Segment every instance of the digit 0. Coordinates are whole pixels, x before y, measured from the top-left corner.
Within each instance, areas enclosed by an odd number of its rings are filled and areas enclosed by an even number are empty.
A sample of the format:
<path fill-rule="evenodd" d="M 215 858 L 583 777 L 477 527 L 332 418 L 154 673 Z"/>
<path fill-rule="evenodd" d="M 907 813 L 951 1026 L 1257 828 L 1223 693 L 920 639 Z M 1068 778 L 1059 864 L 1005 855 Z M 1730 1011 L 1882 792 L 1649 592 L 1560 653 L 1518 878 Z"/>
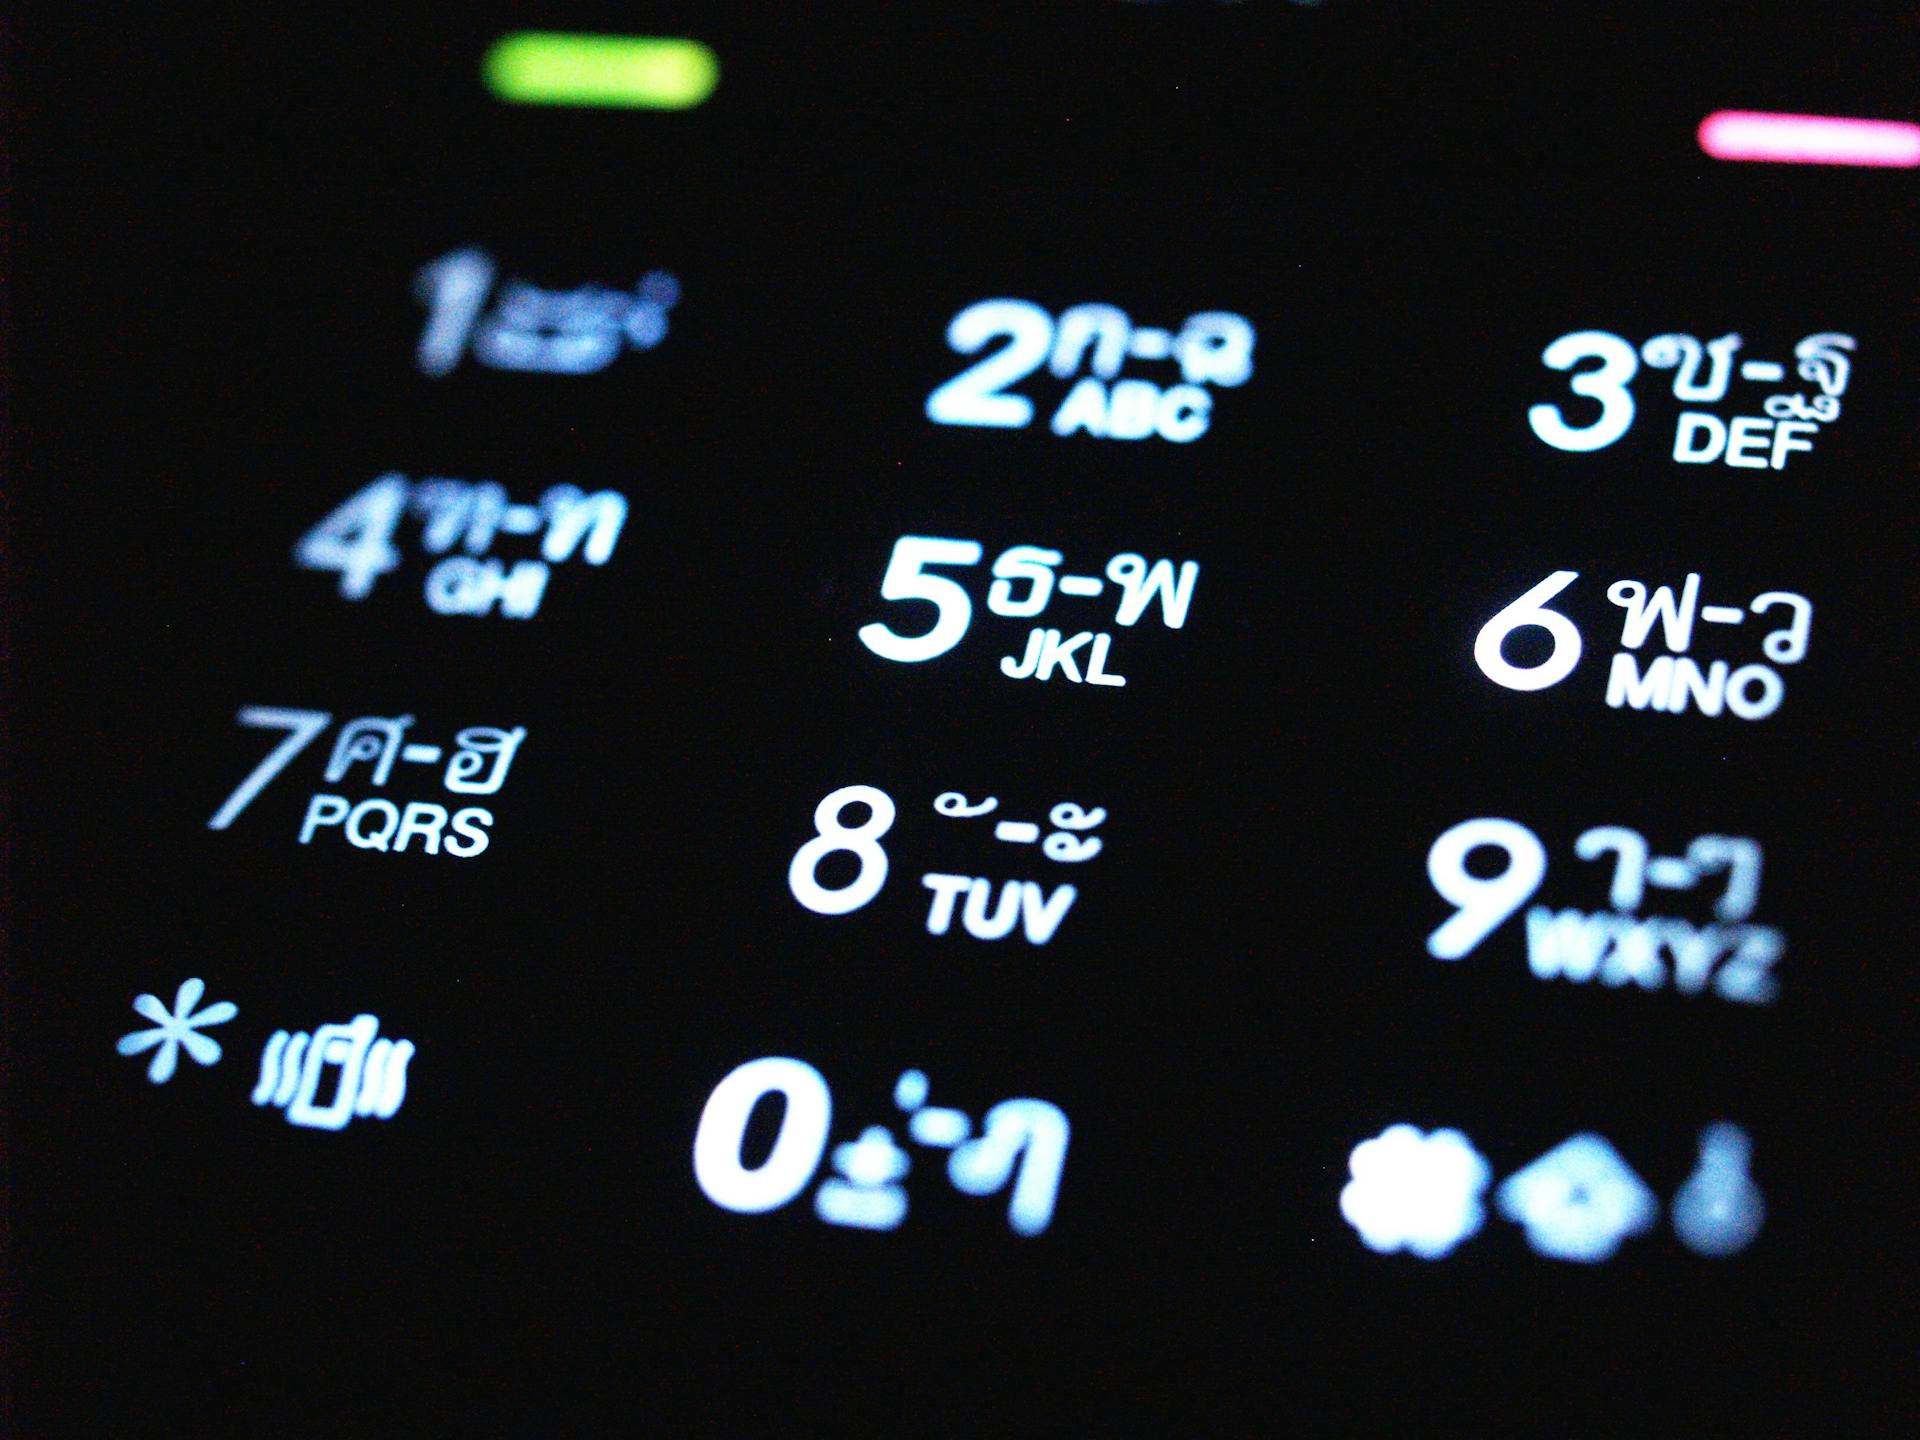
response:
<path fill-rule="evenodd" d="M 896 805 L 884 791 L 865 785 L 850 785 L 833 791 L 821 800 L 813 813 L 817 836 L 800 846 L 789 865 L 788 882 L 794 896 L 805 908 L 822 915 L 844 915 L 865 906 L 879 893 L 887 878 L 889 861 L 878 840 L 891 829 L 896 817 Z M 859 862 L 859 871 L 849 883 L 834 890 L 823 886 L 818 879 L 819 866 L 828 855 L 843 851 L 853 854 Z M 872 812 L 864 823 L 851 827 L 843 825 L 840 817 L 848 806 L 864 803 Z"/>
<path fill-rule="evenodd" d="M 766 1057 L 739 1066 L 722 1080 L 707 1100 L 697 1129 L 693 1153 L 695 1175 L 701 1190 L 718 1206 L 737 1213 L 763 1213 L 783 1206 L 801 1192 L 817 1169 L 828 1139 L 832 1110 L 829 1089 L 822 1075 L 807 1062 L 785 1057 Z M 784 1100 L 783 1118 L 771 1151 L 757 1167 L 749 1170 L 742 1162 L 742 1150 L 751 1114 L 762 1101 L 777 1094 Z"/>

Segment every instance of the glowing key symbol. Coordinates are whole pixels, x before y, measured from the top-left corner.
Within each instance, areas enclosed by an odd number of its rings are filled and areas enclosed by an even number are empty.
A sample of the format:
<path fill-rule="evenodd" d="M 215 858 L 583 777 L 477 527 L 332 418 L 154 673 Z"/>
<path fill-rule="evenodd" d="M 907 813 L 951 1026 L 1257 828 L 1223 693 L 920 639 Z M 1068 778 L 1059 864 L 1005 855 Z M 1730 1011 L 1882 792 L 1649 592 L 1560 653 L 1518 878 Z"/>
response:
<path fill-rule="evenodd" d="M 1481 1196 L 1491 1178 L 1491 1168 L 1462 1133 L 1448 1128 L 1425 1133 L 1408 1124 L 1397 1124 L 1355 1147 L 1348 1160 L 1351 1178 L 1339 1198 L 1341 1213 L 1369 1249 L 1381 1254 L 1404 1250 L 1426 1260 L 1440 1259 L 1480 1230 L 1485 1217 Z"/>
<path fill-rule="evenodd" d="M 1504 1181 L 1495 1195 L 1502 1215 L 1524 1226 L 1529 1244 L 1539 1255 L 1590 1264 L 1610 1259 L 1626 1237 L 1650 1230 L 1658 1215 L 1658 1201 L 1610 1144 L 1598 1135 L 1588 1133 L 1567 1140 Z"/>
<path fill-rule="evenodd" d="M 154 1027 L 124 1035 L 116 1044 L 117 1053 L 129 1056 L 152 1050 L 156 1051 L 148 1069 L 148 1079 L 158 1085 L 169 1081 L 176 1071 L 179 1052 L 184 1049 L 195 1062 L 205 1067 L 217 1063 L 223 1051 L 216 1039 L 198 1032 L 203 1028 L 223 1024 L 239 1013 L 233 1002 L 223 1001 L 198 1009 L 205 992 L 204 982 L 195 976 L 180 984 L 171 1010 L 153 994 L 140 994 L 132 1004 L 137 1013 L 152 1022 Z"/>
<path fill-rule="evenodd" d="M 702 104 L 718 82 L 719 64 L 712 50 L 695 40 L 528 31 L 506 35 L 491 46 L 482 61 L 482 79 L 496 99 L 517 104 L 596 108 L 683 110 Z"/>
<path fill-rule="evenodd" d="M 1905 168 L 1920 166 L 1920 126 L 1907 122 L 1798 114 L 1728 110 L 1715 112 L 1702 121 L 1696 136 L 1702 149 L 1713 158 L 1729 161 Z"/>
<path fill-rule="evenodd" d="M 406 1095 L 407 1068 L 416 1050 L 411 1041 L 376 1038 L 379 1021 L 371 1014 L 359 1014 L 351 1023 L 319 1025 L 313 1033 L 275 1031 L 263 1051 L 259 1080 L 251 1097 L 253 1105 L 283 1108 L 289 1123 L 308 1128 L 342 1130 L 356 1115 L 388 1119 L 399 1109 Z M 327 1066 L 340 1067 L 332 1098 L 325 1104 L 317 1103 Z"/>
<path fill-rule="evenodd" d="M 1718 1258 L 1738 1253 L 1752 1243 L 1762 1226 L 1765 1212 L 1764 1200 L 1748 1174 L 1751 1143 L 1745 1131 L 1732 1124 L 1720 1123 L 1710 1126 L 1701 1137 L 1698 1167 L 1674 1197 L 1672 1223 L 1683 1243 L 1700 1255 Z"/>

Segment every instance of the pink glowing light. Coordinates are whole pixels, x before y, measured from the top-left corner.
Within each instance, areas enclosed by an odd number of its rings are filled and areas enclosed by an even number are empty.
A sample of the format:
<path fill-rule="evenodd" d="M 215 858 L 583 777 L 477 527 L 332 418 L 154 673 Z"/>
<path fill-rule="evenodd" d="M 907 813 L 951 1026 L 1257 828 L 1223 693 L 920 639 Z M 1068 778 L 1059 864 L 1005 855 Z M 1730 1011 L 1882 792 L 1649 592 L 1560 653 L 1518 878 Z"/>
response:
<path fill-rule="evenodd" d="M 1911 168 L 1920 166 L 1920 125 L 1893 121 L 1747 111 L 1723 110 L 1709 115 L 1698 128 L 1698 142 L 1707 154 L 1719 160 L 1779 163 Z"/>

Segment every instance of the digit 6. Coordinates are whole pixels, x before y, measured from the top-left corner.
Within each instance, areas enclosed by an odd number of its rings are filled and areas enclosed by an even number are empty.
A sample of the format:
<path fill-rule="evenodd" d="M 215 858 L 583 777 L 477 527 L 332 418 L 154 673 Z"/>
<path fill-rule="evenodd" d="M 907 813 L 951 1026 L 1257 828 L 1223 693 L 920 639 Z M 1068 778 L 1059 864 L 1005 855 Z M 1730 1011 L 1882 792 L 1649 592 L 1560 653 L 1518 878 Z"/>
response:
<path fill-rule="evenodd" d="M 1473 652 L 1477 665 L 1490 679 L 1507 688 L 1523 691 L 1542 690 L 1560 682 L 1576 667 L 1582 653 L 1582 641 L 1578 629 L 1566 615 L 1544 608 L 1544 602 L 1556 596 L 1578 578 L 1578 571 L 1556 571 L 1499 611 L 1478 631 Z M 1535 666 L 1521 667 L 1510 664 L 1501 653 L 1504 639 L 1515 630 L 1534 625 L 1547 631 L 1555 644 L 1547 658 Z"/>

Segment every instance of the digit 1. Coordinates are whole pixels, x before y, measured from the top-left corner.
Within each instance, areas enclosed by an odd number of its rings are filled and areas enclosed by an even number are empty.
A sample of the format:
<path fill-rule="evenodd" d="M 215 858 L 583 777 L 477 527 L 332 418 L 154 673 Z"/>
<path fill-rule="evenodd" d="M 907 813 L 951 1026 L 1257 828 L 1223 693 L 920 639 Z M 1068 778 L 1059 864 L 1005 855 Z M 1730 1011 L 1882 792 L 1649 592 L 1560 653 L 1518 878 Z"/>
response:
<path fill-rule="evenodd" d="M 493 263 L 484 252 L 471 248 L 449 253 L 420 270 L 417 280 L 418 297 L 429 307 L 429 315 L 416 349 L 416 362 L 421 372 L 436 377 L 448 374 L 458 363 L 494 275 Z"/>

